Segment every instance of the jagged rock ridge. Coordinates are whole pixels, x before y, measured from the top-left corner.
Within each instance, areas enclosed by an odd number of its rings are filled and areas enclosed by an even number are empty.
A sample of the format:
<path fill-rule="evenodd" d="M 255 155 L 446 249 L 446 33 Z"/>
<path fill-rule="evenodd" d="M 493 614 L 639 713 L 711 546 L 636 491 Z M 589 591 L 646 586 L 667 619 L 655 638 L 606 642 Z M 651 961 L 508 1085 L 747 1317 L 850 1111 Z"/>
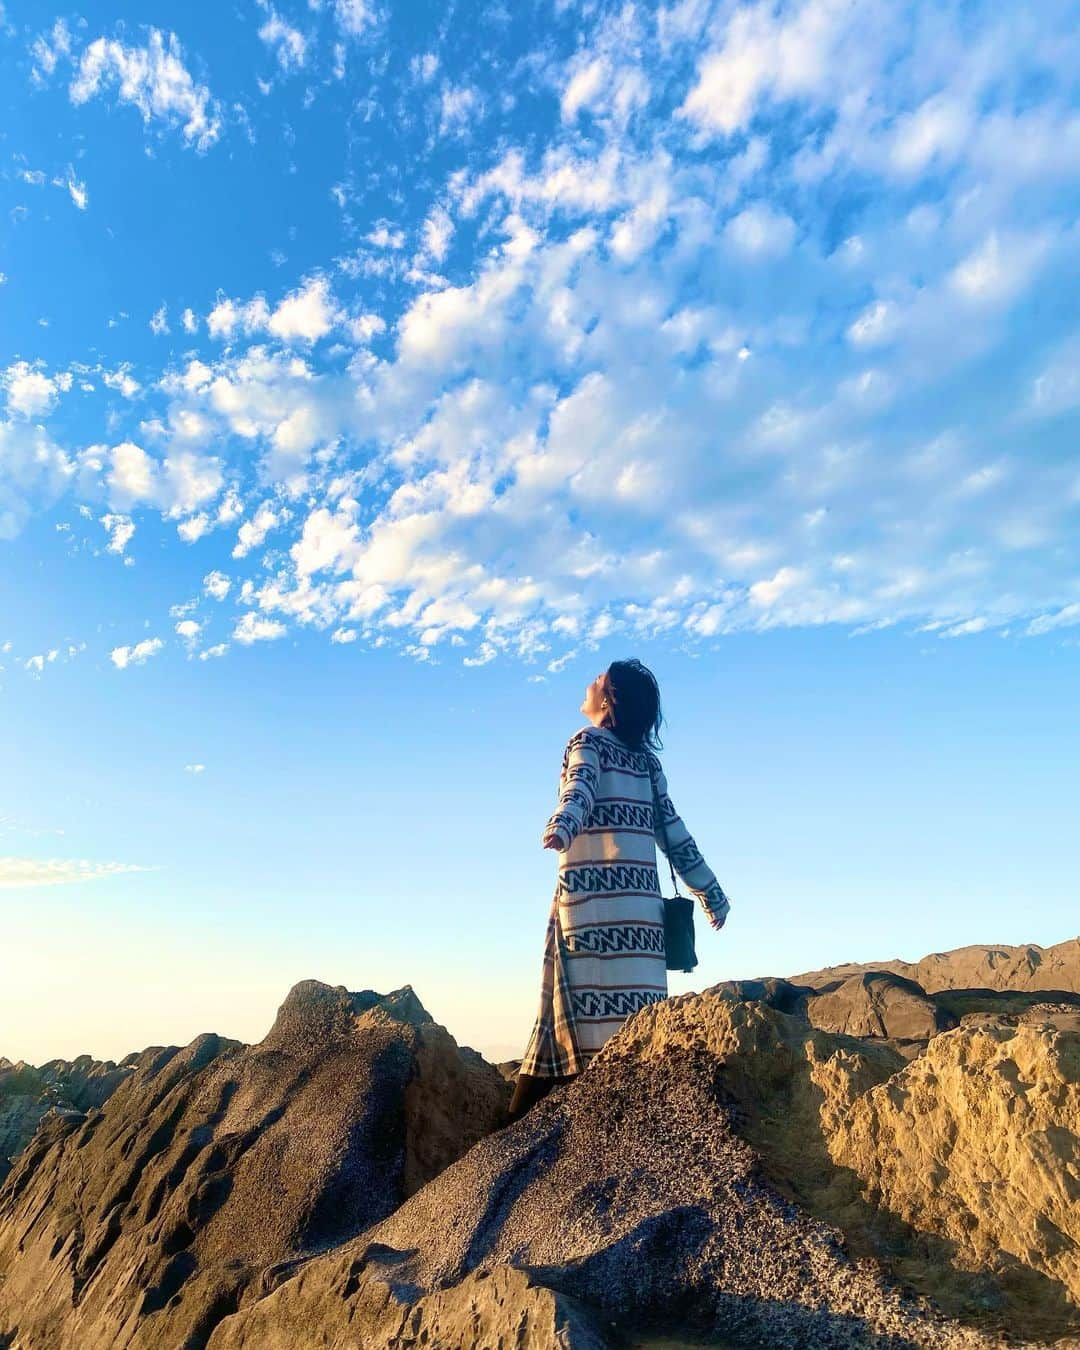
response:
<path fill-rule="evenodd" d="M 305 981 L 290 991 L 267 1038 L 254 1047 L 206 1034 L 187 1047 L 148 1051 L 134 1058 L 131 1073 L 100 1109 L 45 1121 L 0 1191 L 0 1333 L 16 1334 L 18 1347 L 201 1347 L 220 1319 L 263 1291 L 263 1281 L 383 1218 L 502 1119 L 510 1088 L 474 1051 L 463 1050 L 431 1019 L 409 987 L 384 997 Z"/>

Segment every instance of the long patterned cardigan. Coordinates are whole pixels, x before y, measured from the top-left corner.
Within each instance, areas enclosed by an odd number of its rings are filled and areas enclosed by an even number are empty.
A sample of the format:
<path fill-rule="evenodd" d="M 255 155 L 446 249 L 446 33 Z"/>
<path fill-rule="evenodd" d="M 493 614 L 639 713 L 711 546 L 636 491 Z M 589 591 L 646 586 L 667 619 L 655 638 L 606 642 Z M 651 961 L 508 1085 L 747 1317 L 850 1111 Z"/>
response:
<path fill-rule="evenodd" d="M 588 725 L 571 736 L 563 755 L 558 804 L 542 834 L 559 834 L 558 877 L 547 925 L 539 1012 L 519 1072 L 544 1078 L 578 1074 L 626 1019 L 641 1008 L 668 996 L 662 900 L 657 871 L 656 846 L 664 847 L 664 835 L 654 815 L 652 782 L 656 783 L 672 864 L 688 890 L 697 897 L 712 928 L 721 928 L 728 913 L 728 900 L 672 803 L 661 763 L 653 751 L 628 749 L 611 730 Z"/>

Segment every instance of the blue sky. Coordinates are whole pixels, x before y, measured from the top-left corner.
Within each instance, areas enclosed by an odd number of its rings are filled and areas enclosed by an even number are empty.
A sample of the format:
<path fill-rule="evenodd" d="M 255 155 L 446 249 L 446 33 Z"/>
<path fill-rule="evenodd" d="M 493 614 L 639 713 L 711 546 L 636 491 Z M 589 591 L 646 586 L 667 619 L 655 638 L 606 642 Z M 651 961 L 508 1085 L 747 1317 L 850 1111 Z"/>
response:
<path fill-rule="evenodd" d="M 55 12 L 6 0 L 0 8 L 0 699 L 8 771 L 0 801 L 0 897 L 15 973 L 0 993 L 0 1054 L 113 1056 L 210 1029 L 254 1040 L 297 978 L 383 988 L 409 981 L 458 1038 L 506 1058 L 522 1049 L 533 1017 L 555 857 L 538 846 L 585 684 L 612 659 L 636 653 L 658 672 L 670 721 L 664 755 L 674 800 L 733 901 L 723 934 L 702 933 L 703 965 L 671 987 L 982 941 L 1056 941 L 1075 934 L 1075 693 L 1080 617 L 1077 37 L 1073 5 L 775 3 L 387 5 L 361 0 L 157 7 L 150 27 L 103 3 Z"/>

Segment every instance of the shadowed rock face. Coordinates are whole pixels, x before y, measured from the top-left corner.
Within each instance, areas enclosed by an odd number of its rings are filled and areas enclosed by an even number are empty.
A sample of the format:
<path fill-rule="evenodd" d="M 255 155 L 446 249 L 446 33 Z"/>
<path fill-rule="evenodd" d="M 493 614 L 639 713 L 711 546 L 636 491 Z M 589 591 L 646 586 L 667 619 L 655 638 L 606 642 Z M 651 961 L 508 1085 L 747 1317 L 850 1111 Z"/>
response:
<path fill-rule="evenodd" d="M 265 1041 L 250 1047 L 208 1034 L 186 1047 L 147 1051 L 133 1059 L 130 1074 L 100 1110 L 46 1121 L 0 1189 L 0 1335 L 16 1333 L 19 1347 L 201 1347 L 218 1321 L 299 1258 L 346 1239 L 383 1217 L 502 1119 L 510 1089 L 497 1072 L 472 1051 L 464 1051 L 428 1016 L 409 987 L 386 996 L 306 981 L 290 991 Z"/>
<path fill-rule="evenodd" d="M 938 1007 L 915 982 L 889 972 L 869 972 L 850 977 L 828 992 L 822 992 L 807 1001 L 806 1012 L 811 1024 L 823 1030 L 860 1037 L 876 1037 L 907 1041 L 927 1041 L 935 1035 L 956 1025 L 956 1019 Z"/>

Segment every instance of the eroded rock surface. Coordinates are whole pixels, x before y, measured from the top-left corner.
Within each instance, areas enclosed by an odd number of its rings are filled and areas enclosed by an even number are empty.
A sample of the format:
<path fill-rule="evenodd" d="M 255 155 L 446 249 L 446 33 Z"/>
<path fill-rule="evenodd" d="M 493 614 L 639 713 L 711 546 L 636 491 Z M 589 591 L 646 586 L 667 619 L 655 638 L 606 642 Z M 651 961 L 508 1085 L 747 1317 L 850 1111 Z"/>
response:
<path fill-rule="evenodd" d="M 132 1071 L 99 1110 L 45 1121 L 0 1189 L 0 1335 L 23 1347 L 180 1347 L 198 1350 L 219 1321 L 305 1256 L 347 1239 L 393 1211 L 409 1191 L 421 1186 L 502 1119 L 510 1088 L 475 1052 L 461 1053 L 449 1034 L 430 1019 L 409 987 L 386 996 L 306 981 L 290 991 L 267 1038 L 254 1047 L 206 1034 L 185 1047 L 151 1050 L 133 1058 Z"/>
<path fill-rule="evenodd" d="M 106 1347 L 283 1350 L 317 1345 L 345 1350 L 511 1350 L 767 1345 L 786 1349 L 1080 1345 L 1080 1211 L 1078 995 L 965 987 L 926 993 L 907 977 L 876 971 L 814 986 L 779 980 L 736 981 L 650 1006 L 628 1021 L 577 1082 L 555 1091 L 515 1125 L 500 1129 L 516 1065 L 491 1066 L 432 1022 L 409 987 L 384 996 L 306 982 L 290 992 L 269 1035 L 255 1047 L 214 1037 L 129 1057 L 127 1077 L 99 1109 L 46 1118 L 0 1192 L 0 1342 L 18 1350 L 97 1350 Z"/>
<path fill-rule="evenodd" d="M 984 1346 L 998 1343 L 983 1299 L 993 1282 L 965 1269 L 952 1272 L 950 1318 L 897 1287 L 886 1271 L 892 1255 L 927 1256 L 923 1235 L 888 1214 L 884 1230 L 856 1172 L 832 1160 L 829 1146 L 855 1102 L 905 1068 L 906 1061 L 890 1047 L 827 1034 L 765 1005 L 704 994 L 675 997 L 632 1018 L 578 1081 L 551 1094 L 520 1122 L 484 1140 L 386 1219 L 357 1239 L 311 1261 L 265 1299 L 220 1322 L 209 1350 L 284 1350 L 303 1326 L 318 1325 L 324 1346 L 353 1347 L 360 1327 L 365 1350 L 416 1345 L 516 1344 L 511 1335 L 520 1308 L 503 1318 L 477 1281 L 505 1280 L 508 1267 L 524 1268 L 535 1284 L 587 1311 L 589 1336 L 680 1332 L 729 1344 L 783 1346 Z M 489 1340 L 437 1339 L 428 1313 L 434 1300 L 482 1299 Z M 994 1292 L 993 1318 L 1028 1314 Z M 928 1255 L 935 1265 L 944 1258 L 940 1242 Z"/>
<path fill-rule="evenodd" d="M 856 1171 L 864 1182 L 866 1196 L 920 1231 L 937 1234 L 949 1242 L 958 1266 L 992 1271 L 1022 1299 L 1027 1294 L 1049 1314 L 1053 1303 L 1064 1313 L 1070 1300 L 1080 1309 L 1080 1034 L 1046 1025 L 997 1026 L 969 1027 L 932 1040 L 924 1056 L 878 1087 L 861 1095 L 838 1121 L 829 1148 L 835 1161 Z M 1065 1296 L 1030 1274 L 1049 1275 Z"/>

